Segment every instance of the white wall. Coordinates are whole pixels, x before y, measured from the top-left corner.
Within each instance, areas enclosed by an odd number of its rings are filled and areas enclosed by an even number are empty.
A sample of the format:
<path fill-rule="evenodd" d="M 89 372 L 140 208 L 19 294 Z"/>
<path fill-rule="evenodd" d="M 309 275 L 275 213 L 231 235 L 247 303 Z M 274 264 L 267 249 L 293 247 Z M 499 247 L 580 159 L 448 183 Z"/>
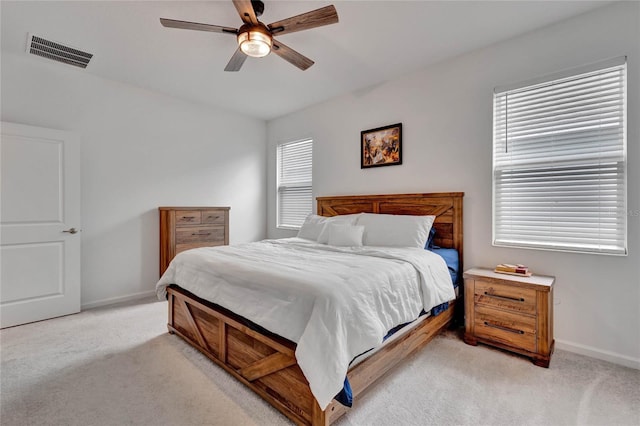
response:
<path fill-rule="evenodd" d="M 482 265 L 491 266 L 501 262 L 526 263 L 536 272 L 556 276 L 555 299 L 555 337 L 559 347 L 640 368 L 640 95 L 640 3 L 616 4 L 460 57 L 393 81 L 336 99 L 268 122 L 268 236 L 272 238 L 293 235 L 275 228 L 275 145 L 279 142 L 309 137 L 314 139 L 314 191 L 316 196 L 381 193 L 465 191 L 464 229 L 466 266 Z M 492 92 L 494 87 L 525 80 L 622 55 L 628 55 L 628 107 L 629 257 L 620 257 L 498 248 L 491 245 Z M 359 131 L 397 122 L 403 122 L 403 165 L 360 170 Z"/>
<path fill-rule="evenodd" d="M 81 138 L 82 234 L 82 302 L 83 308 L 151 293 L 158 278 L 159 236 L 157 207 L 181 205 L 230 206 L 230 241 L 234 243 L 257 240 L 265 237 L 265 155 L 266 125 L 264 121 L 228 113 L 92 76 L 85 71 L 35 57 L 2 53 L 1 68 L 1 120 L 78 132 Z"/>

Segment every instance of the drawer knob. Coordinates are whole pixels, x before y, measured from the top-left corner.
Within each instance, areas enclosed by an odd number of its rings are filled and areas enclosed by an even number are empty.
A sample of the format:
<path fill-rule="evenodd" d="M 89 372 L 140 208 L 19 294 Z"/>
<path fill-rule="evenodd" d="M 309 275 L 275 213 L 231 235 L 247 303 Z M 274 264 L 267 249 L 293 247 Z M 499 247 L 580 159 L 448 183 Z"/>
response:
<path fill-rule="evenodd" d="M 206 236 L 211 235 L 210 231 L 209 233 L 192 233 L 192 236 Z"/>
<path fill-rule="evenodd" d="M 496 295 L 486 291 L 485 290 L 484 295 L 495 298 L 505 300 L 519 302 L 523 302 L 526 300 L 523 298 L 517 298 L 505 296 Z"/>
<path fill-rule="evenodd" d="M 484 321 L 484 325 L 490 327 L 494 328 L 513 333 L 520 334 L 524 334 L 524 331 L 515 329 L 512 329 L 507 327 L 501 326 L 494 324 L 492 324 L 486 321 Z"/>

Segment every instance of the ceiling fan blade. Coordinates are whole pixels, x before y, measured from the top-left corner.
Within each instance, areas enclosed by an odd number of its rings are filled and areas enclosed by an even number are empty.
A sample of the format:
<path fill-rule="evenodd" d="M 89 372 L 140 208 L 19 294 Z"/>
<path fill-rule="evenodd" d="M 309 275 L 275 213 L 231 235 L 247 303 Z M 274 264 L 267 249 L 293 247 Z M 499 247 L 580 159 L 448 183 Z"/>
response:
<path fill-rule="evenodd" d="M 227 33 L 237 35 L 237 29 L 233 28 L 207 24 L 176 20 L 168 19 L 164 18 L 160 18 L 160 22 L 164 27 L 184 29 L 203 31 L 223 33 Z"/>
<path fill-rule="evenodd" d="M 287 61 L 304 71 L 313 65 L 315 61 L 313 61 L 301 54 L 285 45 L 277 40 L 273 39 L 273 47 L 272 51 Z"/>
<path fill-rule="evenodd" d="M 243 53 L 239 47 L 238 48 L 226 66 L 224 71 L 229 71 L 233 72 L 235 71 L 239 71 L 246 59 L 247 55 Z"/>
<path fill-rule="evenodd" d="M 258 20 L 256 16 L 252 5 L 251 0 L 233 0 L 233 3 L 237 10 L 243 22 L 247 24 L 251 24 L 255 25 L 258 24 Z"/>
<path fill-rule="evenodd" d="M 268 27 L 272 32 L 273 35 L 280 35 L 309 29 L 336 23 L 339 21 L 336 8 L 332 5 L 289 18 L 269 24 Z"/>

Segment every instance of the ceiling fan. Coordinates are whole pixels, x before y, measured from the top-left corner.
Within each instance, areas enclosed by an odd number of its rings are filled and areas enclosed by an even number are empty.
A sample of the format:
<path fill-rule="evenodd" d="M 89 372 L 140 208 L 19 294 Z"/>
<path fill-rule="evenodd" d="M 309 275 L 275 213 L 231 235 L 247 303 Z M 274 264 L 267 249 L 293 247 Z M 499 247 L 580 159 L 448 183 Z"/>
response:
<path fill-rule="evenodd" d="M 160 18 L 161 24 L 165 27 L 232 34 L 237 37 L 238 47 L 225 68 L 225 71 L 239 71 L 248 56 L 257 57 L 264 57 L 272 51 L 301 70 L 305 70 L 314 64 L 312 60 L 285 45 L 273 37 L 275 36 L 310 29 L 339 22 L 335 7 L 331 5 L 266 25 L 256 19 L 264 12 L 264 3 L 259 0 L 232 0 L 244 24 L 238 29 L 222 26 Z"/>

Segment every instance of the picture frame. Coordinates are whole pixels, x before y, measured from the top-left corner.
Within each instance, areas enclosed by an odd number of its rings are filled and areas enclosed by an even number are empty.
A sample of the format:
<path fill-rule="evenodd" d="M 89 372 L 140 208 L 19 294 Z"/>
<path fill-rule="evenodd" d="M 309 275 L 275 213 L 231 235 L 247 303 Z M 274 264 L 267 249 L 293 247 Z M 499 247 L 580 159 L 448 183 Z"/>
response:
<path fill-rule="evenodd" d="M 402 123 L 397 123 L 391 125 L 362 131 L 360 140 L 361 150 L 361 169 L 395 165 L 402 165 Z"/>

